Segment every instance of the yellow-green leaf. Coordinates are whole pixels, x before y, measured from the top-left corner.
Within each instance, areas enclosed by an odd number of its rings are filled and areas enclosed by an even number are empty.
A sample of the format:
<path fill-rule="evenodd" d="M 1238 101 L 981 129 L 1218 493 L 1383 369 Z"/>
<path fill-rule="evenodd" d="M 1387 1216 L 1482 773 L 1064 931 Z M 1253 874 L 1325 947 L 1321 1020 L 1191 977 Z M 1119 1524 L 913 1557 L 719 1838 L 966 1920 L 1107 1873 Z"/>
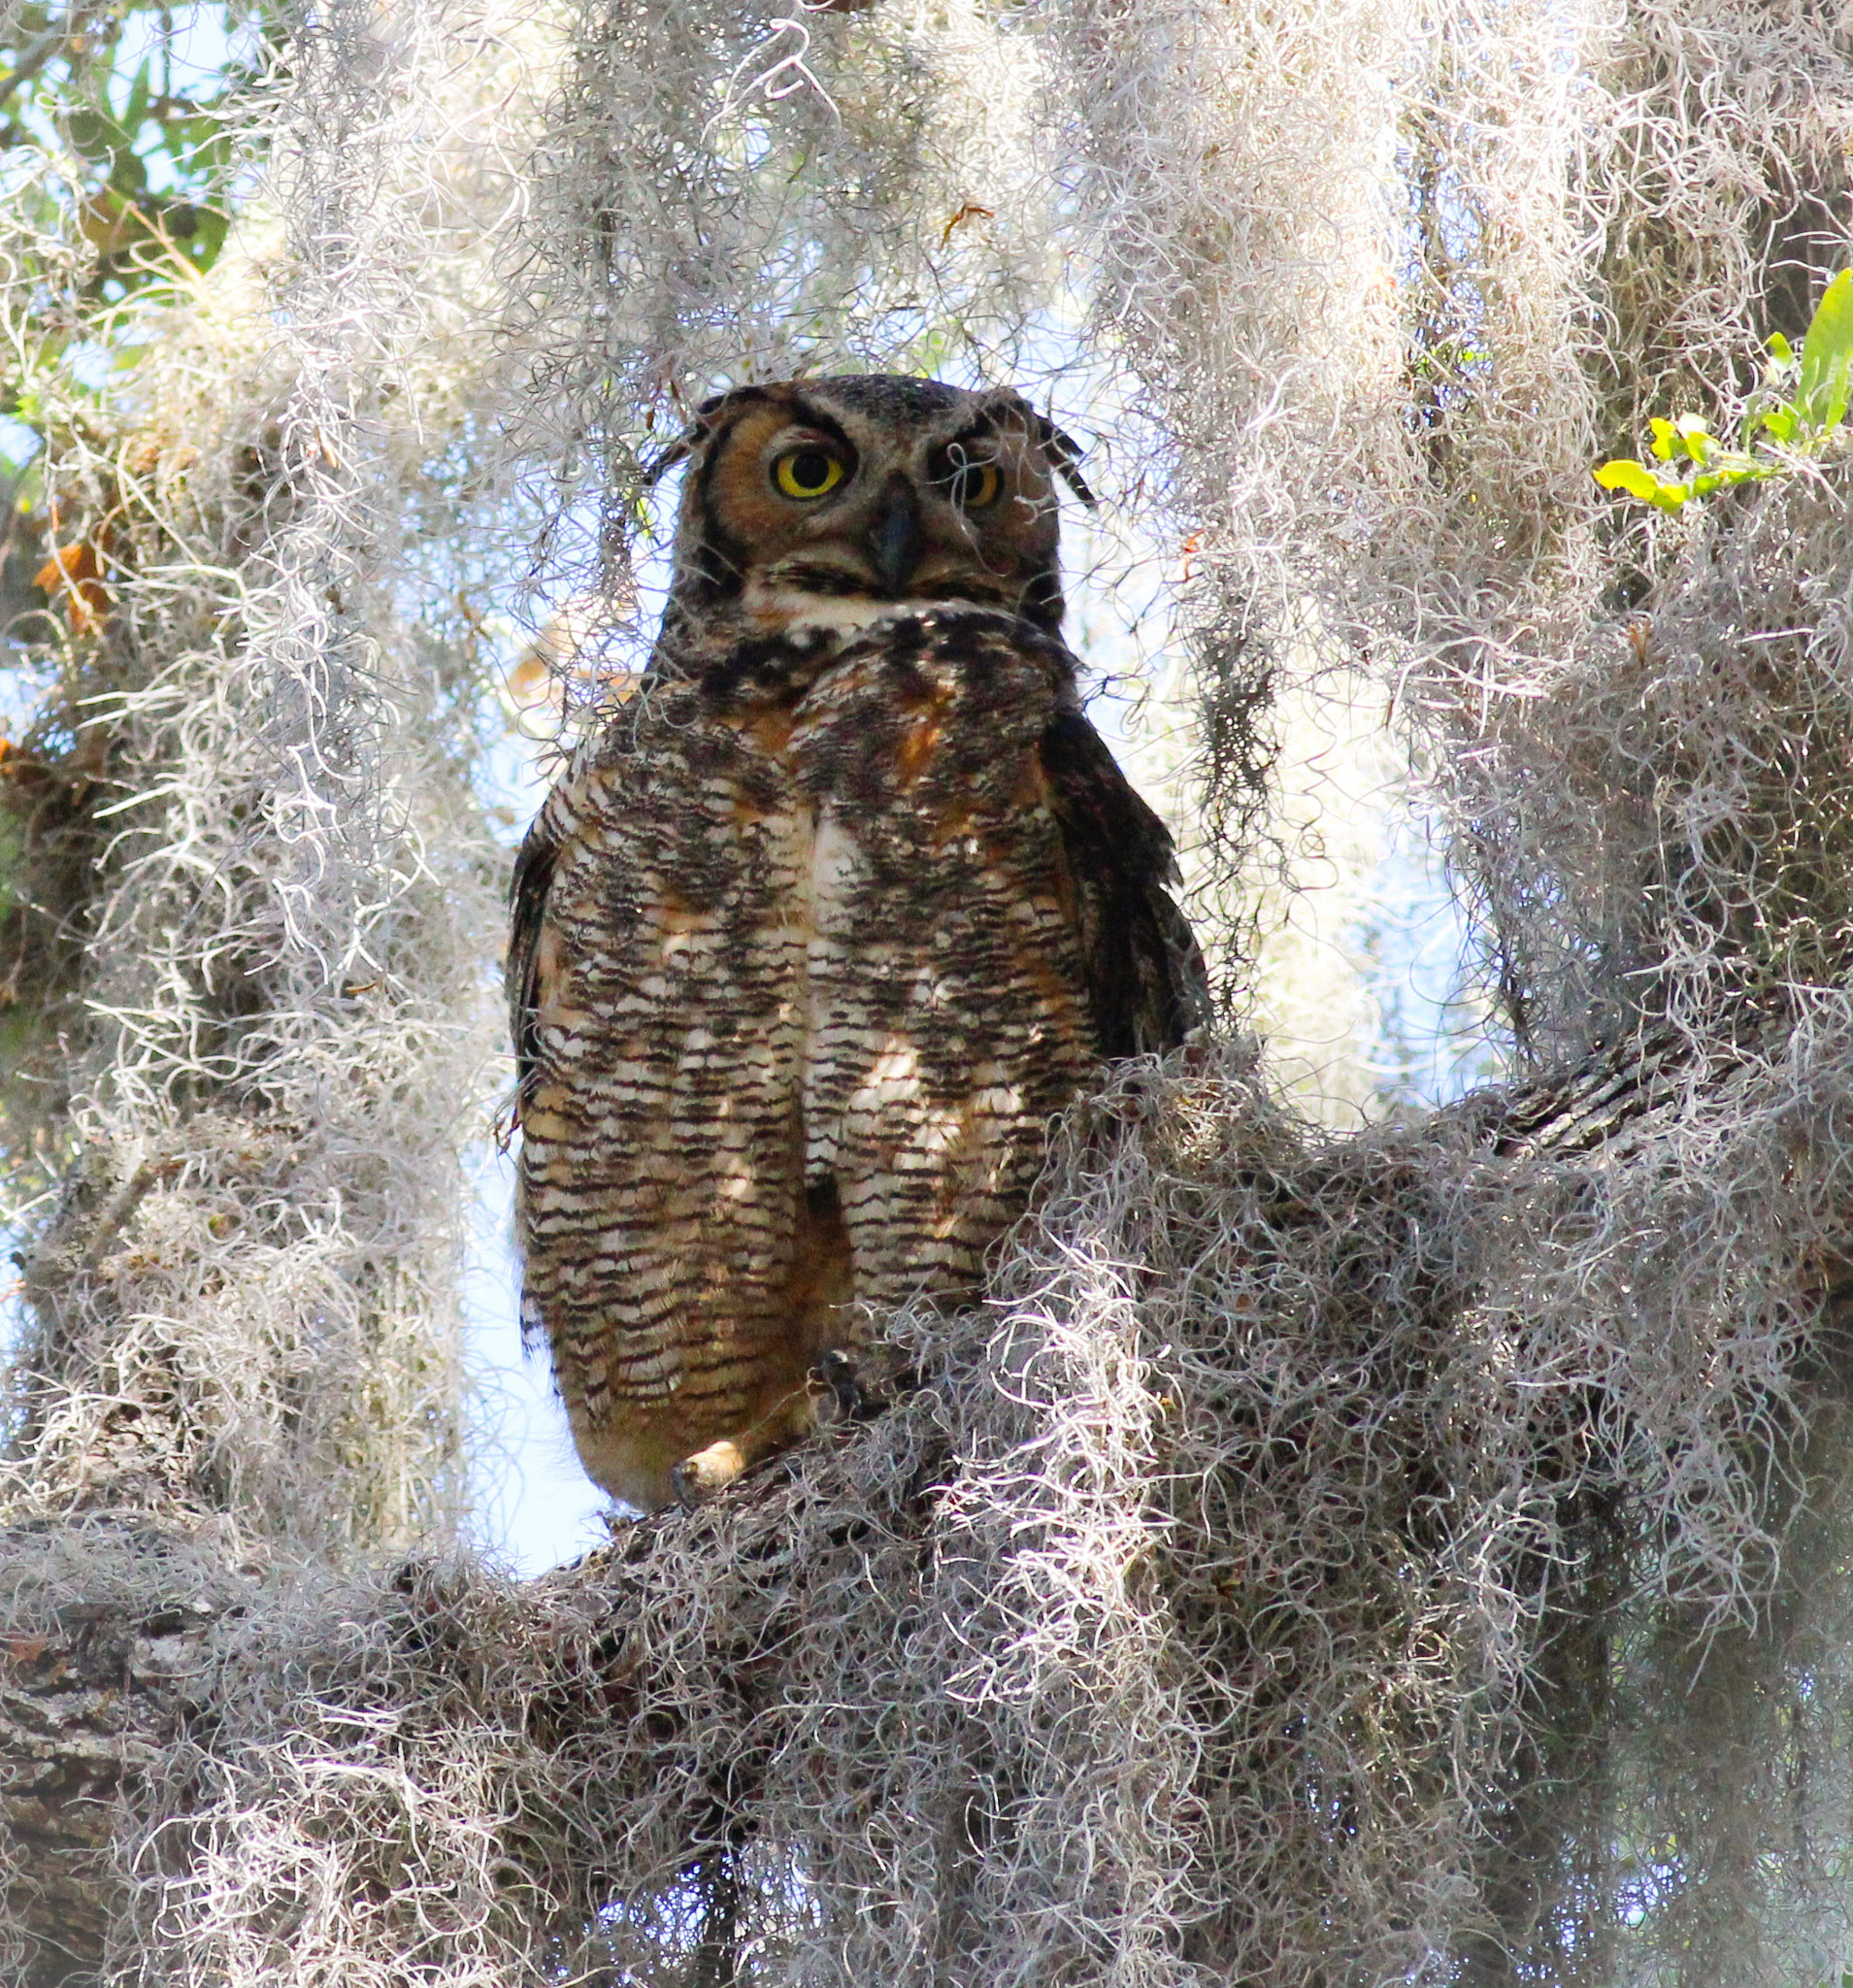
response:
<path fill-rule="evenodd" d="M 1673 511 L 1683 504 L 1688 494 L 1686 485 L 1678 480 L 1662 477 L 1636 459 L 1614 459 L 1601 465 L 1592 474 L 1603 488 L 1622 491 L 1659 509 Z"/>
<path fill-rule="evenodd" d="M 1804 417 L 1819 430 L 1827 430 L 1838 424 L 1847 408 L 1849 368 L 1853 366 L 1853 270 L 1844 270 L 1829 283 L 1809 324 L 1803 347 L 1798 399 Z"/>

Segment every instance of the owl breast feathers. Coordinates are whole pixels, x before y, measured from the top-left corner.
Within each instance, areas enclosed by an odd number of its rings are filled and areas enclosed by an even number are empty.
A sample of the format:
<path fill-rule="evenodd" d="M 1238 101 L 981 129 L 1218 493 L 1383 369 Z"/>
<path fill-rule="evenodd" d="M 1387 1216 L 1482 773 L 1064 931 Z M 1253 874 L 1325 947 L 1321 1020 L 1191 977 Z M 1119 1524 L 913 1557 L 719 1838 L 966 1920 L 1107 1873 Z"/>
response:
<path fill-rule="evenodd" d="M 914 1298 L 955 1307 L 980 1294 L 986 1251 L 1025 1208 L 1053 1117 L 1088 1089 L 1107 1059 L 1173 1047 L 1206 1013 L 1202 960 L 1171 897 L 1172 844 L 1080 712 L 1075 659 L 1061 643 L 1052 473 L 1074 475 L 1072 447 L 1017 397 L 875 376 L 743 389 L 707 406 L 690 436 L 670 612 L 643 685 L 579 750 L 528 835 L 515 865 L 509 976 L 518 1067 L 524 1316 L 546 1335 L 581 1461 L 608 1493 L 643 1509 L 707 1495 L 811 1426 L 811 1374 L 825 1353 L 854 1346 L 864 1320 Z"/>

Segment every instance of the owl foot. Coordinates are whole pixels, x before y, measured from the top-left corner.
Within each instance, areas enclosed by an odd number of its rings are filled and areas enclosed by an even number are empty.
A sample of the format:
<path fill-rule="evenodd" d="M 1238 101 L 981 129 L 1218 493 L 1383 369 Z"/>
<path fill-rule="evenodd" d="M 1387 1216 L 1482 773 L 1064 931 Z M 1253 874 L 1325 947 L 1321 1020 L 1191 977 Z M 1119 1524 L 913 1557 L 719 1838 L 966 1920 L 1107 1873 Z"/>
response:
<path fill-rule="evenodd" d="M 898 1396 L 911 1391 L 914 1383 L 910 1375 L 894 1373 L 890 1361 L 877 1350 L 865 1350 L 860 1353 L 842 1348 L 830 1348 L 823 1353 L 811 1370 L 811 1380 L 829 1393 L 835 1404 L 834 1421 L 862 1423 L 873 1420 L 886 1410 Z"/>
<path fill-rule="evenodd" d="M 739 1478 L 747 1467 L 748 1460 L 735 1442 L 723 1439 L 711 1444 L 672 1467 L 669 1473 L 670 1485 L 682 1508 L 691 1509 L 710 1501 L 721 1490 Z"/>
<path fill-rule="evenodd" d="M 811 1382 L 827 1396 L 833 1405 L 832 1421 L 854 1421 L 866 1418 L 866 1398 L 857 1375 L 855 1358 L 843 1348 L 831 1348 L 823 1352 L 809 1374 Z"/>

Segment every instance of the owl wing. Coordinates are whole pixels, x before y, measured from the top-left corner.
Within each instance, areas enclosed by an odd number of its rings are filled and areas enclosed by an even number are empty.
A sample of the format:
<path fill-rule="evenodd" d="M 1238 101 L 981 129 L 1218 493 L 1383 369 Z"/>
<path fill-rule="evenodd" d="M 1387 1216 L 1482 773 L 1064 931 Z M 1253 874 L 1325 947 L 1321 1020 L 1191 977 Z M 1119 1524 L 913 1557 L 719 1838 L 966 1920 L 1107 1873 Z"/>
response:
<path fill-rule="evenodd" d="M 538 1013 L 541 1003 L 540 975 L 540 943 L 546 904 L 560 845 L 550 807 L 535 818 L 517 852 L 510 887 L 511 928 L 505 972 L 505 991 L 509 1003 L 516 1070 L 516 1124 L 531 1104 L 539 1066 Z"/>
<path fill-rule="evenodd" d="M 546 1335 L 581 1460 L 594 1479 L 630 1504 L 662 1505 L 673 1467 L 716 1440 L 755 1430 L 801 1390 L 808 1360 L 793 1344 L 795 1327 L 835 1301 L 807 1243 L 797 1101 L 804 1014 L 803 871 L 810 838 L 779 755 L 790 719 L 749 699 L 711 698 L 699 682 L 667 679 L 636 695 L 580 750 L 551 794 L 514 865 L 508 980 L 519 1078 L 518 1234 L 523 1247 L 523 1320 Z"/>
<path fill-rule="evenodd" d="M 1051 811 L 1059 826 L 1075 895 L 1084 976 L 1103 1053 L 1108 1059 L 1169 1050 L 1181 1043 L 1187 1031 L 1211 1019 L 1211 1002 L 1205 963 L 1187 920 L 1169 891 L 1178 878 L 1173 839 L 1162 821 L 1132 787 L 1097 732 L 1077 709 L 1063 709 L 1042 735 L 1041 757 Z"/>
<path fill-rule="evenodd" d="M 803 1110 L 809 1180 L 830 1180 L 850 1245 L 855 1299 L 878 1312 L 920 1296 L 942 1306 L 976 1302 L 988 1251 L 1025 1208 L 1045 1156 L 1049 1122 L 1096 1085 L 1105 1060 L 1175 1045 L 1207 1009 L 1200 957 L 1164 885 L 1173 868 L 1170 839 L 1078 712 L 1072 653 L 1031 624 L 980 608 L 904 610 L 867 628 L 804 702 L 793 738 L 794 778 L 814 808 Z"/>

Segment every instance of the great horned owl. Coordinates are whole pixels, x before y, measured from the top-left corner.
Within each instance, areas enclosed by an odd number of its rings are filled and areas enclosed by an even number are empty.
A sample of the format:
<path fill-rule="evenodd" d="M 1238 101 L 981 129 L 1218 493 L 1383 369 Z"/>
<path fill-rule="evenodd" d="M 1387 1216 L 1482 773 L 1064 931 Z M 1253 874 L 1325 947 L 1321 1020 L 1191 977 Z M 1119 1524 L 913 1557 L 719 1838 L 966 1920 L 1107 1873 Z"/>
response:
<path fill-rule="evenodd" d="M 873 375 L 743 387 L 708 402 L 669 460 L 687 457 L 668 613 L 640 687 L 579 750 L 526 837 L 514 868 L 509 982 L 519 1075 L 519 1202 L 527 1325 L 546 1334 L 581 1460 L 604 1490 L 639 1508 L 706 1496 L 812 1425 L 809 1378 L 821 1356 L 854 1343 L 860 1320 L 917 1296 L 950 1307 L 977 1297 L 986 1250 L 1024 1209 L 1053 1117 L 1088 1088 L 1106 1059 L 1173 1047 L 1206 1011 L 1202 960 L 1172 898 L 1173 845 L 1081 712 L 1075 658 L 1061 642 L 1055 477 L 1088 500 L 1071 443 L 1015 393 Z"/>

